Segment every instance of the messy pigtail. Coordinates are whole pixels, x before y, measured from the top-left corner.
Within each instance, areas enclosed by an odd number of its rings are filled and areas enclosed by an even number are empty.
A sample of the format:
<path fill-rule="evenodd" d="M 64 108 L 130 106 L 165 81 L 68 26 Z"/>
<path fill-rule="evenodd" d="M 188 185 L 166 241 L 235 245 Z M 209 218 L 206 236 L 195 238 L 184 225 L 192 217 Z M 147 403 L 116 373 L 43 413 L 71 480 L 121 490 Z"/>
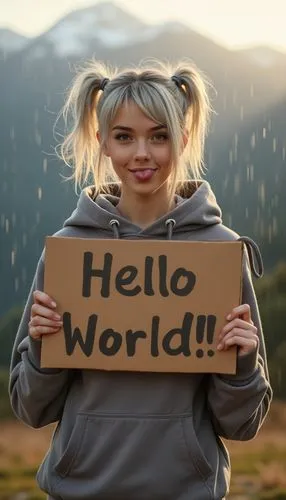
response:
<path fill-rule="evenodd" d="M 208 132 L 212 108 L 208 91 L 208 87 L 212 85 L 203 74 L 194 64 L 190 64 L 182 62 L 175 70 L 173 74 L 173 80 L 177 88 L 178 98 L 180 101 L 180 106 L 183 112 L 185 124 L 184 125 L 189 137 L 188 143 L 184 152 L 185 164 L 194 179 L 199 179 L 205 170 L 204 155 L 205 138 Z"/>
<path fill-rule="evenodd" d="M 81 187 L 90 179 L 95 180 L 98 187 L 104 184 L 106 176 L 106 167 L 101 160 L 102 153 L 101 148 L 96 136 L 99 127 L 96 109 L 97 103 L 101 96 L 105 86 L 109 79 L 106 73 L 106 68 L 93 61 L 84 68 L 81 68 L 79 72 L 75 77 L 65 103 L 61 112 L 67 129 L 70 124 L 70 129 L 59 149 L 60 153 L 59 155 L 64 162 L 73 169 L 73 173 L 70 178 L 74 179 L 76 185 Z"/>

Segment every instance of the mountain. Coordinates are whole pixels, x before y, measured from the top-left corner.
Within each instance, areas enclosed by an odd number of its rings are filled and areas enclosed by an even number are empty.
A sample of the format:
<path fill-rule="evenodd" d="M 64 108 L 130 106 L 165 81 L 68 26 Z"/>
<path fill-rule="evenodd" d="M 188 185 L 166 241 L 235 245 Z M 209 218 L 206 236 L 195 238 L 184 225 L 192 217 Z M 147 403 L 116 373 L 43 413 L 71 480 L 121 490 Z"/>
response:
<path fill-rule="evenodd" d="M 28 38 L 13 31 L 9 29 L 0 29 L 0 53 L 2 57 L 9 55 L 15 52 L 23 49 L 27 44 L 29 40 Z"/>
<path fill-rule="evenodd" d="M 244 120 L 280 99 L 286 85 L 286 76 L 285 67 L 280 65 L 273 66 L 271 72 L 266 67 L 259 67 L 247 58 L 244 53 L 230 51 L 184 25 L 179 23 L 166 23 L 156 26 L 150 26 L 110 2 L 103 2 L 91 7 L 72 12 L 62 19 L 47 32 L 29 42 L 22 51 L 15 53 L 0 65 L 0 83 L 8 88 L 14 81 L 15 91 L 20 100 L 26 86 L 34 92 L 39 92 L 38 82 L 45 76 L 42 89 L 46 88 L 46 94 L 52 93 L 70 81 L 69 73 L 75 64 L 93 56 L 119 66 L 136 63 L 141 59 L 147 57 L 156 57 L 165 59 L 176 60 L 186 57 L 191 59 L 210 76 L 218 92 L 214 97 L 216 108 L 224 118 L 216 129 L 223 137 L 229 127 L 229 120 L 234 127 L 240 121 L 242 115 Z M 21 77 L 19 80 L 19 67 L 21 72 Z M 233 114 L 233 107 L 237 108 Z"/>
<path fill-rule="evenodd" d="M 258 66 L 270 69 L 273 67 L 278 66 L 284 67 L 285 71 L 286 63 L 286 53 L 276 50 L 266 46 L 255 46 L 246 49 L 240 50 L 239 49 L 239 53 L 245 57 L 248 61 L 252 62 Z"/>
<path fill-rule="evenodd" d="M 286 201 L 282 191 L 285 184 L 285 138 L 283 134 L 286 128 L 286 71 L 280 63 L 269 70 L 252 62 L 243 54 L 228 50 L 183 25 L 170 23 L 151 28 L 111 3 L 103 3 L 89 8 L 73 12 L 61 20 L 47 32 L 27 43 L 22 50 L 10 54 L 0 62 L 0 86 L 8 91 L 0 93 L 0 238 L 1 242 L 0 255 L 0 315 L 14 305 L 22 302 L 29 288 L 36 263 L 44 245 L 44 236 L 56 231 L 74 207 L 76 199 L 72 184 L 62 181 L 60 174 L 69 175 L 70 171 L 57 161 L 54 148 L 62 132 L 61 122 L 53 129 L 57 114 L 62 106 L 66 90 L 70 83 L 76 65 L 93 56 L 119 67 L 136 63 L 143 58 L 153 57 L 174 61 L 185 57 L 191 59 L 208 75 L 216 90 L 211 92 L 215 112 L 206 150 L 208 173 L 224 211 L 225 222 L 241 232 L 253 237 L 261 244 L 267 269 L 278 260 L 285 258 L 286 237 L 283 222 L 283 214 L 286 210 Z"/>
<path fill-rule="evenodd" d="M 162 32 L 169 31 L 175 33 L 181 33 L 189 29 L 182 24 L 178 23 L 168 23 L 161 25 L 155 26 L 147 24 L 130 14 L 111 2 L 102 2 L 94 6 L 71 12 L 53 26 L 46 32 L 31 41 L 26 51 L 25 57 L 31 59 L 36 59 L 51 55 L 62 58 L 67 57 L 83 56 L 90 51 L 91 46 L 96 47 L 97 52 L 102 47 L 110 49 L 121 49 L 128 46 L 146 41 L 152 41 Z"/>
<path fill-rule="evenodd" d="M 54 52 L 58 55 L 63 56 L 81 54 L 88 50 L 91 44 L 99 44 L 109 48 L 123 48 L 123 47 L 148 40 L 152 40 L 166 27 L 147 25 L 137 18 L 110 2 L 104 2 L 92 7 L 89 7 L 69 14 L 46 33 L 44 34 L 44 38 L 53 44 Z M 171 29 L 179 31 L 186 29 L 182 24 L 170 23 Z"/>

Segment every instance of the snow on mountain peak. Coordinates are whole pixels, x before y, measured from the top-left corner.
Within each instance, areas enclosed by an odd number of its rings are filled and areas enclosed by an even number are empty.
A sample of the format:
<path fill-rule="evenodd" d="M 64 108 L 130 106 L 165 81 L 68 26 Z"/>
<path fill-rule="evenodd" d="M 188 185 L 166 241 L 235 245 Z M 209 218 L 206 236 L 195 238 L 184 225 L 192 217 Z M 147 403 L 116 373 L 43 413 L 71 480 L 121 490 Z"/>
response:
<path fill-rule="evenodd" d="M 91 41 L 97 41 L 101 44 L 111 47 L 121 46 L 126 44 L 132 38 L 145 27 L 144 23 L 125 12 L 118 7 L 109 2 L 104 2 L 88 8 L 73 12 L 68 15 L 58 23 L 45 35 L 48 41 L 52 42 L 58 55 L 63 56 L 81 53 Z"/>
<path fill-rule="evenodd" d="M 159 36 L 165 33 L 176 33 L 181 34 L 185 31 L 190 31 L 187 27 L 177 22 L 172 22 L 156 25 L 145 24 L 141 19 L 124 10 L 115 3 L 107 1 L 98 3 L 94 6 L 72 11 L 53 26 L 49 30 L 38 37 L 31 39 L 23 37 L 9 30 L 0 30 L 0 50 L 7 53 L 21 49 L 28 45 L 25 56 L 30 60 L 41 59 L 52 52 L 59 57 L 77 57 L 90 52 L 91 48 L 96 50 L 96 46 L 111 49 L 118 49 L 135 44 L 154 40 Z"/>
<path fill-rule="evenodd" d="M 53 44 L 55 51 L 59 56 L 78 55 L 82 53 L 88 47 L 91 42 L 100 44 L 110 48 L 117 48 L 136 43 L 151 40 L 162 32 L 166 30 L 167 26 L 163 25 L 156 26 L 146 24 L 131 14 L 130 14 L 111 2 L 102 2 L 93 7 L 89 7 L 69 14 L 47 32 L 45 38 Z M 181 32 L 183 26 L 176 23 L 170 23 L 169 30 Z"/>

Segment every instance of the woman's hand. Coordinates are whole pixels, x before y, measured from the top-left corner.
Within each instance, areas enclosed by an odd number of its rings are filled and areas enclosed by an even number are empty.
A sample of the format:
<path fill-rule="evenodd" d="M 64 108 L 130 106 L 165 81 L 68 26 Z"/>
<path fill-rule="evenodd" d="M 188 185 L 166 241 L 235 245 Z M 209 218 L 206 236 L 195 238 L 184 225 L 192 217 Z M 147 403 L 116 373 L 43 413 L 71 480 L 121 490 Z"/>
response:
<path fill-rule="evenodd" d="M 259 341 L 257 334 L 257 329 L 254 325 L 251 316 L 250 306 L 247 304 L 243 304 L 233 309 L 233 310 L 226 318 L 228 322 L 224 327 L 218 338 L 219 342 L 217 349 L 220 351 L 226 350 L 234 345 L 238 346 L 238 354 L 239 356 L 247 354 L 253 351 L 257 348 Z"/>
<path fill-rule="evenodd" d="M 51 297 L 49 297 L 46 293 L 39 291 L 35 291 L 33 294 L 34 299 L 34 303 L 31 308 L 31 318 L 29 324 L 29 334 L 32 338 L 36 340 L 41 339 L 42 335 L 55 333 L 59 331 L 62 326 L 62 323 L 60 315 L 56 313 L 56 304 Z"/>

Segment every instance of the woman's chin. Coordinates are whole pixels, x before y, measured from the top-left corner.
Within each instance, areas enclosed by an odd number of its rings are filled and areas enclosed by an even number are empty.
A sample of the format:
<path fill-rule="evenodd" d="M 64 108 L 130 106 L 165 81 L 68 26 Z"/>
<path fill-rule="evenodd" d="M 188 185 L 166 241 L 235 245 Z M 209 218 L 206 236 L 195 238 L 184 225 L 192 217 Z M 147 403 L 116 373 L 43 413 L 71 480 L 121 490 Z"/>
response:
<path fill-rule="evenodd" d="M 155 192 L 160 188 L 162 184 L 160 184 L 157 182 L 153 182 L 147 181 L 149 182 L 136 182 L 128 183 L 128 186 L 126 186 L 127 189 L 130 194 L 132 193 L 134 194 L 146 196 L 151 195 Z"/>

